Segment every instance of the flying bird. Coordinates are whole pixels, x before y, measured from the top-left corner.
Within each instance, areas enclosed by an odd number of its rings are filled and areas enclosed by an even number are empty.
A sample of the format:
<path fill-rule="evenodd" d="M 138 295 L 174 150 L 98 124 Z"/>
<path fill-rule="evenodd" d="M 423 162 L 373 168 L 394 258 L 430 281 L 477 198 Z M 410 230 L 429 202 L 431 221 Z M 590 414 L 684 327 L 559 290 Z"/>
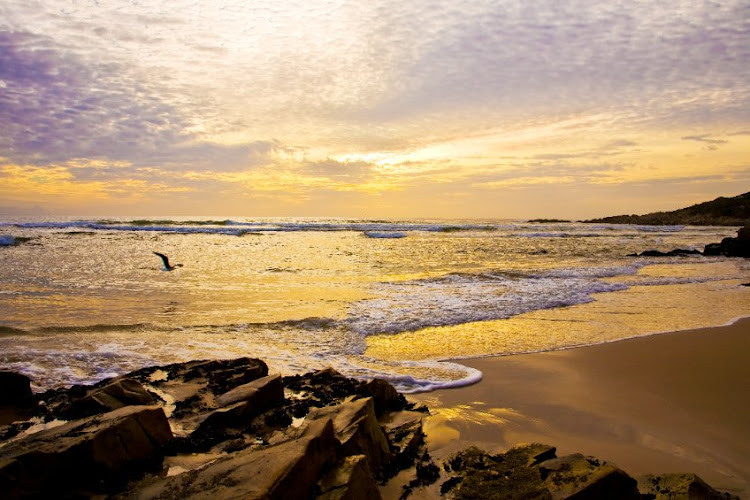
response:
<path fill-rule="evenodd" d="M 163 269 L 165 271 L 172 271 L 179 267 L 181 267 L 184 265 L 177 263 L 179 264 L 171 265 L 169 262 L 169 260 L 167 256 L 161 253 L 156 252 L 152 252 L 156 255 L 161 258 L 162 261 L 164 266 Z"/>

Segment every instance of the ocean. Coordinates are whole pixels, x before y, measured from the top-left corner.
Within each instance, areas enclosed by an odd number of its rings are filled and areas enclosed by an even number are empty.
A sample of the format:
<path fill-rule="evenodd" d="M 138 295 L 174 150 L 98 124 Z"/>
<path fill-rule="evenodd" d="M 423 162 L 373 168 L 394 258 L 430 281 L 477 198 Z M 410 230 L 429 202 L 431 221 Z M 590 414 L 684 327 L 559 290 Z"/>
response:
<path fill-rule="evenodd" d="M 265 360 L 272 371 L 290 374 L 331 367 L 351 377 L 387 379 L 405 393 L 468 385 L 481 379 L 482 373 L 457 363 L 463 358 L 563 349 L 676 330 L 722 325 L 749 314 L 750 297 L 750 260 L 696 255 L 665 258 L 627 257 L 646 250 L 698 249 L 736 233 L 737 228 L 550 223 L 498 220 L 369 220 L 194 217 L 148 218 L 5 218 L 0 221 L 0 369 L 22 372 L 32 378 L 35 390 L 97 381 L 146 366 L 198 359 L 257 357 Z M 182 267 L 166 272 L 155 252 L 163 253 Z"/>

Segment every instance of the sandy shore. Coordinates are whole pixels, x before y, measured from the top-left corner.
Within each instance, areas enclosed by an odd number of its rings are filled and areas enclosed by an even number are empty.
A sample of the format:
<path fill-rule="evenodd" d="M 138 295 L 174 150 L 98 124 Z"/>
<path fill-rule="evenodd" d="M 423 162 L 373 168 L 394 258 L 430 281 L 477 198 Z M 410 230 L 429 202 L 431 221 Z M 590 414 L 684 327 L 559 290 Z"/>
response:
<path fill-rule="evenodd" d="M 440 457 L 473 443 L 490 451 L 501 451 L 520 442 L 540 442 L 558 446 L 558 455 L 579 452 L 613 462 L 634 476 L 644 473 L 695 472 L 713 486 L 746 497 L 750 496 L 750 321 L 750 317 L 725 327 L 690 330 L 562 351 L 461 361 L 484 372 L 483 381 L 472 386 L 411 396 L 428 404 L 434 413 L 427 423 L 428 445 L 433 456 Z"/>

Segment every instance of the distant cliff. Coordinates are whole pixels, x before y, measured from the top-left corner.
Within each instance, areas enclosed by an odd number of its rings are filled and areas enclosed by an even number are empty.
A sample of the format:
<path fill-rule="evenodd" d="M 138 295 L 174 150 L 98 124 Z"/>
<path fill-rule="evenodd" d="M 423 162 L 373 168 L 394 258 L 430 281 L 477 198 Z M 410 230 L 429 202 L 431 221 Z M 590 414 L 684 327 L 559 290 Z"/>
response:
<path fill-rule="evenodd" d="M 730 198 L 720 197 L 712 201 L 702 203 L 670 212 L 658 212 L 641 215 L 622 215 L 588 220 L 583 222 L 596 223 L 654 225 L 706 225 L 741 226 L 750 223 L 750 192 Z"/>

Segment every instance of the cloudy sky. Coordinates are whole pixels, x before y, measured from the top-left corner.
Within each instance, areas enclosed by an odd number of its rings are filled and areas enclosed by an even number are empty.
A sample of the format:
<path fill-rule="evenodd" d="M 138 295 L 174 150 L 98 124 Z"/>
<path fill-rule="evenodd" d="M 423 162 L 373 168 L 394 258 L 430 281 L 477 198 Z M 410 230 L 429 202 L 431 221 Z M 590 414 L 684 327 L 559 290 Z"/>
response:
<path fill-rule="evenodd" d="M 463 2 L 435 0 L 266 1 L 252 0 L 4 0 L 0 5 L 0 214 L 424 217 L 578 218 L 669 209 L 750 191 L 750 0 L 697 1 L 504 0 Z"/>

